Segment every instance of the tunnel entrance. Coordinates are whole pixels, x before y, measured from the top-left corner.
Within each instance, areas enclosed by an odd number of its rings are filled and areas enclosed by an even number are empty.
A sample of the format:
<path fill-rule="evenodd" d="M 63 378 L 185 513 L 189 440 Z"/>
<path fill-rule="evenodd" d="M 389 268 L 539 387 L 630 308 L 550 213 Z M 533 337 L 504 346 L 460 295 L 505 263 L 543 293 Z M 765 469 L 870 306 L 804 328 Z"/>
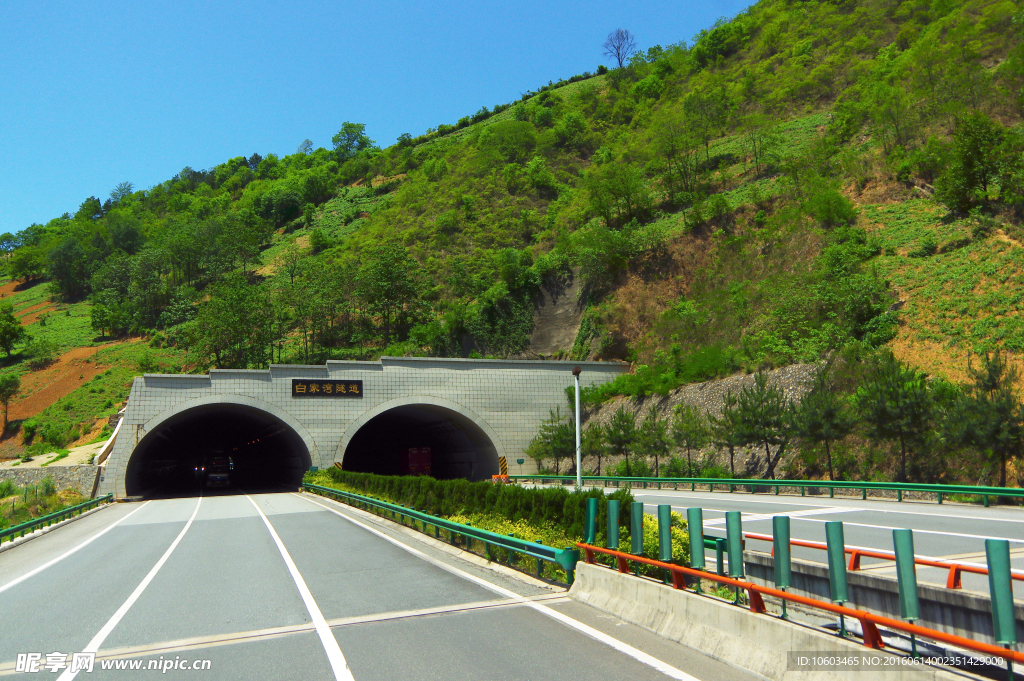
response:
<path fill-rule="evenodd" d="M 418 450 L 429 449 L 430 475 L 440 479 L 464 478 L 471 480 L 483 480 L 498 472 L 498 457 L 496 448 L 485 432 L 470 419 L 450 409 L 430 404 L 419 404 L 395 407 L 372 418 L 358 430 L 346 447 L 342 464 L 344 470 L 392 475 L 410 475 L 410 463 L 416 468 L 417 453 L 413 452 L 410 462 L 410 449 Z"/>
<path fill-rule="evenodd" d="M 136 447 L 128 464 L 125 482 L 127 495 L 151 497 L 186 496 L 202 494 L 297 490 L 303 475 L 311 467 L 311 456 L 301 437 L 290 427 L 264 411 L 240 405 L 214 404 L 195 408 L 178 414 L 163 422 L 143 438 Z"/>

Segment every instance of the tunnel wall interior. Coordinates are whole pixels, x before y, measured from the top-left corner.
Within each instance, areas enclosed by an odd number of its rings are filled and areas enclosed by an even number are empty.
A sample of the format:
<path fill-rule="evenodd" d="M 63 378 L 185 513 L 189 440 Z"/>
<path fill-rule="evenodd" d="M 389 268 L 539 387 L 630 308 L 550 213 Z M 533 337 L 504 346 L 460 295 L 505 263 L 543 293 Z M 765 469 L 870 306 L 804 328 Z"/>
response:
<path fill-rule="evenodd" d="M 431 476 L 440 479 L 464 478 L 471 480 L 483 480 L 498 472 L 498 456 L 496 448 L 485 432 L 468 418 L 452 410 L 435 405 L 417 404 L 393 408 L 372 418 L 357 431 L 345 448 L 342 464 L 343 470 L 393 475 L 410 474 L 408 452 L 412 448 L 431 448 Z"/>
<path fill-rule="evenodd" d="M 141 440 L 134 450 L 126 472 L 126 491 L 129 496 L 183 496 L 212 491 L 213 479 L 204 475 L 215 457 L 227 457 L 230 461 L 227 485 L 217 480 L 216 489 L 237 492 L 296 490 L 311 464 L 310 452 L 294 430 L 266 412 L 240 405 L 218 404 L 199 407 L 183 412 L 163 422 Z"/>

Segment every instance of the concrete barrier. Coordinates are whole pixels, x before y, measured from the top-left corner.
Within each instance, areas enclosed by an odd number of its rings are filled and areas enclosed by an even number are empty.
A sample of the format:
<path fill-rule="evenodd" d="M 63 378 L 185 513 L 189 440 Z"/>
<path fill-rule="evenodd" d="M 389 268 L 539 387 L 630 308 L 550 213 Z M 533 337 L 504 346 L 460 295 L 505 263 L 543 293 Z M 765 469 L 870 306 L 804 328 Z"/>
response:
<path fill-rule="evenodd" d="M 919 583 L 918 590 L 922 618 L 916 624 L 978 641 L 994 643 L 990 600 L 987 595 L 961 590 L 956 590 Z M 900 612 L 898 583 L 896 579 L 861 571 L 848 571 L 850 606 L 888 617 L 897 617 Z M 792 585 L 789 592 L 828 601 L 830 597 L 828 570 L 827 565 L 792 559 Z M 774 586 L 774 559 L 767 553 L 745 551 L 744 562 L 747 578 L 756 584 Z M 1017 623 L 1018 640 L 1024 640 L 1024 604 L 1017 603 L 1015 607 Z"/>
<path fill-rule="evenodd" d="M 868 669 L 787 670 L 789 651 L 795 651 L 832 656 L 841 653 L 861 654 L 896 659 L 889 652 L 873 650 L 814 628 L 764 614 L 755 614 L 744 608 L 713 598 L 671 588 L 652 580 L 619 573 L 609 568 L 580 562 L 577 568 L 575 581 L 569 592 L 570 597 L 701 652 L 713 658 L 772 681 L 863 681 L 874 677 L 864 673 Z M 964 673 L 922 666 L 895 666 L 871 670 L 874 674 L 895 681 L 950 681 L 967 677 Z"/>

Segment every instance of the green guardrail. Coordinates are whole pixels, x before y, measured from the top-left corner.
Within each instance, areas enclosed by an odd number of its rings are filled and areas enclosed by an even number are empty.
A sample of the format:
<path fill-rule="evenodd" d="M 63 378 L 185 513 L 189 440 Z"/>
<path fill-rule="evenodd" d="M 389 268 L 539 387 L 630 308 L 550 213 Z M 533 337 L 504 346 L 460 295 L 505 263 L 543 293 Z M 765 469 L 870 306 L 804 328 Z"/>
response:
<path fill-rule="evenodd" d="M 310 484 L 302 484 L 301 488 L 316 494 L 343 501 L 363 510 L 375 509 L 400 519 L 407 519 L 420 524 L 421 532 L 428 533 L 428 527 L 433 528 L 434 537 L 440 539 L 442 530 L 448 532 L 453 545 L 461 538 L 468 550 L 474 540 L 483 543 L 488 559 L 494 560 L 492 554 L 495 547 L 505 549 L 508 553 L 508 561 L 511 565 L 513 553 L 537 559 L 537 575 L 540 576 L 543 562 L 553 563 L 566 571 L 568 584 L 572 584 L 576 565 L 580 557 L 580 551 L 574 547 L 560 549 L 458 523 L 399 505 L 336 489 Z"/>
<path fill-rule="evenodd" d="M 799 488 L 804 497 L 808 489 L 829 489 L 829 497 L 834 497 L 835 490 L 861 490 L 862 499 L 867 499 L 867 492 L 871 490 L 896 491 L 898 501 L 902 501 L 904 492 L 917 492 L 935 494 L 940 505 L 946 496 L 953 494 L 981 496 L 985 506 L 989 505 L 991 497 L 1009 497 L 1024 501 L 1024 488 L 1016 488 L 918 483 L 786 480 L 676 478 L 617 477 L 601 476 L 583 476 L 583 483 L 598 484 L 606 487 L 641 486 L 645 489 L 663 489 L 666 485 L 678 490 L 680 485 L 690 487 L 691 491 L 696 491 L 697 486 L 708 486 L 709 491 L 714 492 L 717 488 L 733 492 L 738 488 L 755 488 L 780 494 L 780 488 Z M 575 484 L 576 477 L 570 476 L 533 475 L 512 475 L 509 480 L 527 482 Z"/>
<path fill-rule="evenodd" d="M 5 530 L 0 531 L 0 544 L 5 540 L 12 540 L 38 528 L 45 527 L 86 511 L 101 504 L 112 501 L 113 495 L 108 494 L 77 505 L 13 526 Z"/>

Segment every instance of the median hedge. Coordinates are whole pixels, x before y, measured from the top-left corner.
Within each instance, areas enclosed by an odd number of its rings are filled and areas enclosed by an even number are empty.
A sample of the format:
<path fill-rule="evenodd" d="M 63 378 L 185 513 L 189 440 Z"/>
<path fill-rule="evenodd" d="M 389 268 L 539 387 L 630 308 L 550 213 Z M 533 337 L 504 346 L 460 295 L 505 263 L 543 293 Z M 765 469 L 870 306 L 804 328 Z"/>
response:
<path fill-rule="evenodd" d="M 599 488 L 578 492 L 563 488 L 528 488 L 512 484 L 496 484 L 489 482 L 472 482 L 463 479 L 441 480 L 419 476 L 390 476 L 345 471 L 333 468 L 306 475 L 305 482 L 327 486 L 343 486 L 350 491 L 375 497 L 434 515 L 449 517 L 454 515 L 495 514 L 513 521 L 524 520 L 535 526 L 554 525 L 571 537 L 584 537 L 585 499 L 599 498 L 597 525 L 599 545 L 603 545 L 607 524 L 607 499 L 620 500 L 620 524 L 628 529 L 633 497 L 628 489 L 621 489 L 608 496 Z"/>

